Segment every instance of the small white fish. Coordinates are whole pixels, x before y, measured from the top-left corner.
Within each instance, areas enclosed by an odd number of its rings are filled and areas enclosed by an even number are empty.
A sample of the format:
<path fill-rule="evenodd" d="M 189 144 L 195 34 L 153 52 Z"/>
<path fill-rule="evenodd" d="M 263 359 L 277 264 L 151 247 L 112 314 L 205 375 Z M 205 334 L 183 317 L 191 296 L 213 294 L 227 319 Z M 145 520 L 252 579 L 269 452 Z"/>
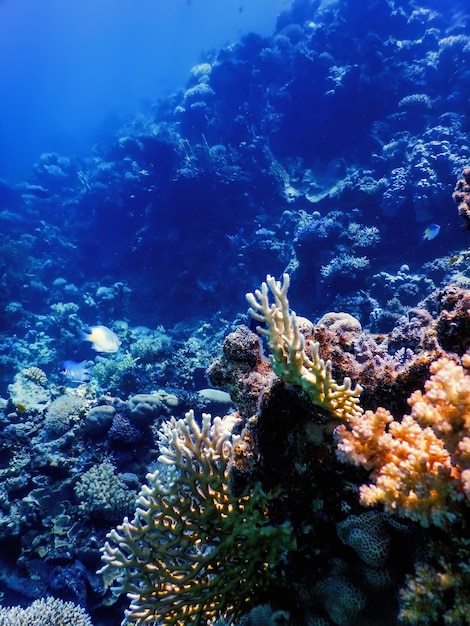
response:
<path fill-rule="evenodd" d="M 85 360 L 78 362 L 71 360 L 67 360 L 62 363 L 61 374 L 65 376 L 68 380 L 75 383 L 88 382 L 91 380 L 91 374 L 87 367 L 87 361 Z"/>
<path fill-rule="evenodd" d="M 439 234 L 440 230 L 440 225 L 436 224 L 431 224 L 424 230 L 423 235 L 423 240 L 431 240 L 435 238 Z"/>
<path fill-rule="evenodd" d="M 98 352 L 113 353 L 117 352 L 122 342 L 114 332 L 105 326 L 101 325 L 90 327 L 90 333 L 84 333 L 82 338 L 93 343 L 93 349 Z"/>

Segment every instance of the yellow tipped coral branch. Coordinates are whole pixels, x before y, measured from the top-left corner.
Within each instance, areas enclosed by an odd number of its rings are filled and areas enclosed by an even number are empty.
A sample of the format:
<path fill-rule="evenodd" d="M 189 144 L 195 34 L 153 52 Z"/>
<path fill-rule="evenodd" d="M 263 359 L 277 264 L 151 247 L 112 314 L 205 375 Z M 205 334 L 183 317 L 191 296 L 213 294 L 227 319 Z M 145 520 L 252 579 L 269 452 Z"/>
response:
<path fill-rule="evenodd" d="M 269 274 L 259 290 L 245 295 L 250 305 L 249 312 L 254 319 L 265 324 L 266 328 L 258 326 L 258 332 L 266 336 L 271 353 L 271 361 L 274 372 L 288 384 L 300 386 L 308 396 L 312 403 L 329 411 L 336 418 L 346 420 L 362 414 L 362 409 L 359 404 L 359 397 L 362 390 L 359 384 L 352 388 L 350 379 L 346 377 L 340 386 L 331 376 L 331 362 L 322 360 L 319 355 L 319 343 L 311 341 L 306 342 L 300 330 L 296 313 L 290 312 L 287 295 L 290 279 L 288 274 L 284 274 L 283 282 L 277 281 Z M 274 296 L 274 302 L 270 303 L 269 293 Z"/>

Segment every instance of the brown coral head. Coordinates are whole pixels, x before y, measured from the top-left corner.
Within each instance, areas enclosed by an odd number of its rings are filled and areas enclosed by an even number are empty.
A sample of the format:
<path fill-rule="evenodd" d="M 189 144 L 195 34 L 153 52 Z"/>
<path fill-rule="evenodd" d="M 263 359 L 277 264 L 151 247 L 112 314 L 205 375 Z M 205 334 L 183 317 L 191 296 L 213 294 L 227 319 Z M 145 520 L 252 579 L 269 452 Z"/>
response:
<path fill-rule="evenodd" d="M 470 231 L 470 167 L 464 169 L 462 173 L 463 178 L 457 181 L 452 198 L 458 205 L 459 216 L 464 220 L 463 228 Z"/>

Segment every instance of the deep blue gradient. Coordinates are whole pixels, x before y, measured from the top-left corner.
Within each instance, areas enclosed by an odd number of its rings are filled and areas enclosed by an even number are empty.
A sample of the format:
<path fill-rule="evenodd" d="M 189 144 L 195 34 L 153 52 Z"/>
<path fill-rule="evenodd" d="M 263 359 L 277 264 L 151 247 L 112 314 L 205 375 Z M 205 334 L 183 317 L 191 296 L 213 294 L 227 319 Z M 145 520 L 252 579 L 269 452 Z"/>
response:
<path fill-rule="evenodd" d="M 85 0 L 78 2 L 67 0 L 8 0 L 0 4 L 0 177 L 16 179 L 29 174 L 32 164 L 41 153 L 54 150 L 69 153 L 90 151 L 97 137 L 115 129 L 122 118 L 147 108 L 150 102 L 183 86 L 191 66 L 198 62 L 204 52 L 235 42 L 245 32 L 252 30 L 264 34 L 272 33 L 277 13 L 288 4 L 287 0 L 259 0 L 245 3 L 234 0 L 118 0 Z"/>

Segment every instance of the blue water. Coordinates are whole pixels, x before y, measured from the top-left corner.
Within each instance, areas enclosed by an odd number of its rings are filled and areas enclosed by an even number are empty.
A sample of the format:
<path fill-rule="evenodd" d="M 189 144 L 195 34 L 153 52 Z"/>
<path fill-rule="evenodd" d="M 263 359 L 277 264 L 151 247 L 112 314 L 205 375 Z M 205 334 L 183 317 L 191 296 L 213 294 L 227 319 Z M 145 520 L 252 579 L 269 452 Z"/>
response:
<path fill-rule="evenodd" d="M 436 474 L 421 449 L 419 471 L 437 482 L 437 507 L 445 511 L 425 523 L 402 508 L 365 507 L 359 500 L 360 486 L 376 479 L 373 462 L 343 463 L 336 454 L 333 417 L 293 385 L 270 379 L 267 342 L 247 334 L 258 326 L 248 313 L 245 293 L 257 290 L 268 275 L 290 274 L 289 308 L 311 321 L 322 359 L 331 359 L 333 376 L 364 387 L 360 401 L 365 409 L 386 408 L 397 422 L 412 409 L 407 401 L 413 391 L 424 390 L 434 362 L 443 356 L 457 363 L 468 350 L 470 193 L 470 5 L 463 0 L 3 0 L 0 11 L 0 604 L 27 604 L 46 595 L 78 602 L 92 614 L 94 626 L 118 626 L 128 601 L 111 606 L 96 574 L 106 533 L 134 510 L 128 504 L 158 462 L 158 430 L 171 414 L 180 419 L 190 408 L 220 414 L 237 409 L 237 432 L 247 429 L 229 480 L 232 489 L 241 493 L 258 481 L 274 494 L 268 513 L 273 524 L 290 523 L 297 543 L 276 561 L 275 582 L 255 600 L 291 614 L 291 625 L 470 625 L 468 558 L 468 460 L 467 370 L 462 370 L 462 397 L 450 397 L 453 436 L 439 422 L 432 431 L 449 454 Z M 105 495 L 77 488 L 84 473 L 111 463 L 118 476 Z M 239 622 L 244 625 L 276 623 L 266 607 Z M 210 385 L 232 394 L 206 399 Z M 191 554 L 212 555 L 201 543 Z M 413 615 L 397 621 L 405 606 Z M 104 344 L 89 339 L 97 332 Z"/>
<path fill-rule="evenodd" d="M 156 98 L 168 95 L 185 84 L 189 69 L 200 60 L 205 53 L 237 41 L 242 34 L 252 30 L 267 35 L 272 32 L 277 13 L 288 4 L 287 0 L 261 0 L 254 3 L 231 0 L 165 0 L 140 2 L 104 0 L 98 3 L 88 0 L 78 3 L 49 0 L 39 3 L 32 0 L 11 0 L 0 2 L 0 176 L 15 181 L 30 174 L 32 164 L 42 152 L 53 151 L 85 154 L 91 150 L 97 138 L 115 131 L 125 117 L 146 109 Z"/>

